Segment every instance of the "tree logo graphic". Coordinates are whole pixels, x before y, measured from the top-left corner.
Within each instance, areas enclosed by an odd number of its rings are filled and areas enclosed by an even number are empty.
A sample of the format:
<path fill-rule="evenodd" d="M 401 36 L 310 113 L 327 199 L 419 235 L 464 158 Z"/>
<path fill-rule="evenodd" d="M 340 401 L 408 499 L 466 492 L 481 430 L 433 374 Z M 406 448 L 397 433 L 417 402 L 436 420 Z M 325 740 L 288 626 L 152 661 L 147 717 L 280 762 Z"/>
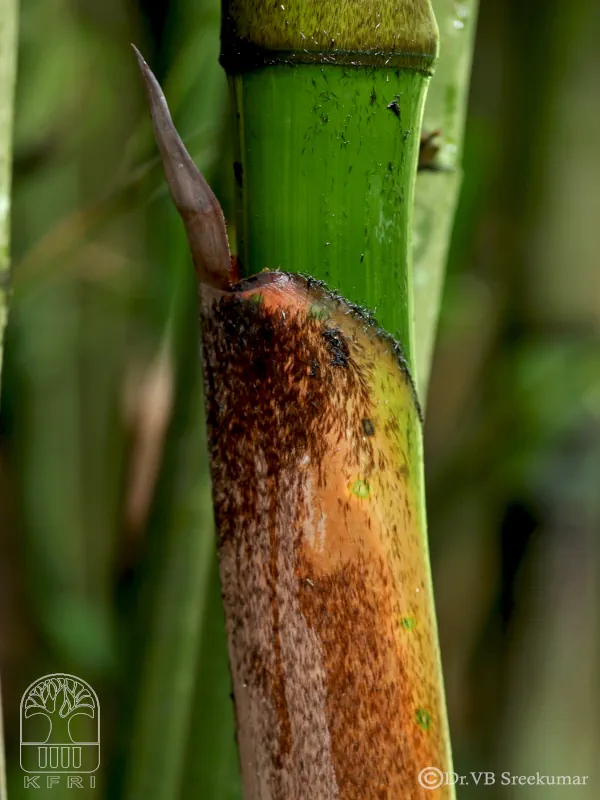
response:
<path fill-rule="evenodd" d="M 98 769 L 100 762 L 100 708 L 97 694 L 85 680 L 69 674 L 55 673 L 38 679 L 27 688 L 21 700 L 20 720 L 21 766 L 25 772 L 82 774 L 93 772 Z"/>

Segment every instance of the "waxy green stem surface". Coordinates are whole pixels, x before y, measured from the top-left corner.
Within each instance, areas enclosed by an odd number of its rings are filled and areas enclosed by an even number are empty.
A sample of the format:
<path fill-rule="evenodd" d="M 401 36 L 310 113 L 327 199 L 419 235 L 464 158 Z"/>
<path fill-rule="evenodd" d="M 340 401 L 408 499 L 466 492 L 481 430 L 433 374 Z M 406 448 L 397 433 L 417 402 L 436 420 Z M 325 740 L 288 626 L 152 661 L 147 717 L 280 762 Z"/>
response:
<path fill-rule="evenodd" d="M 299 65 L 275 65 L 233 78 L 239 148 L 236 176 L 239 195 L 239 254 L 244 272 L 251 275 L 265 268 L 307 273 L 326 281 L 331 288 L 340 290 L 343 296 L 372 310 L 384 328 L 400 339 L 410 364 L 413 350 L 412 331 L 411 220 L 420 124 L 427 78 L 421 73 L 399 68 Z"/>
<path fill-rule="evenodd" d="M 238 190 L 238 246 L 243 274 L 250 275 L 266 268 L 311 273 L 350 300 L 374 311 L 381 325 L 400 340 L 409 364 L 413 367 L 412 212 L 421 121 L 427 85 L 437 53 L 437 28 L 429 0 L 346 0 L 324 0 L 318 5 L 299 0 L 274 5 L 266 0 L 232 0 L 224 3 L 222 61 L 230 77 L 234 100 L 237 151 L 235 173 Z"/>

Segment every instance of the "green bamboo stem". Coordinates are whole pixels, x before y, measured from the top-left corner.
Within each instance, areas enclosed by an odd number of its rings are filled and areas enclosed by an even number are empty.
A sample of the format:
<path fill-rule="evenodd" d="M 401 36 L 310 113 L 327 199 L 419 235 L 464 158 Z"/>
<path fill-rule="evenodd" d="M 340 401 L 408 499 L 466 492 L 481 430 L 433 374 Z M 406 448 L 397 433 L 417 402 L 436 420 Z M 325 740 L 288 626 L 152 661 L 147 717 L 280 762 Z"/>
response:
<path fill-rule="evenodd" d="M 271 2 L 225 3 L 222 60 L 230 74 L 236 110 L 239 256 L 245 275 L 271 267 L 313 274 L 352 301 L 370 307 L 386 330 L 399 338 L 409 363 L 413 362 L 411 239 L 414 179 L 425 91 L 436 54 L 436 27 L 428 0 L 400 3 L 320 3 L 318 21 L 314 5 L 296 0 L 271 13 Z"/>
<path fill-rule="evenodd" d="M 243 274 L 250 275 L 266 269 L 310 273 L 350 300 L 374 311 L 383 328 L 399 339 L 410 368 L 415 369 L 415 344 L 413 328 L 412 216 L 419 138 L 426 90 L 437 51 L 436 28 L 429 2 L 323 2 L 317 6 L 297 0 L 281 4 L 280 9 L 265 0 L 234 0 L 224 4 L 222 61 L 229 74 L 234 101 L 237 148 L 235 169 L 238 197 L 238 250 Z M 421 433 L 419 426 L 413 431 L 418 464 L 415 479 L 424 554 L 427 559 Z M 452 770 L 445 711 L 440 721 L 446 746 L 443 769 Z M 435 643 L 436 685 L 442 687 L 439 657 Z M 454 797 L 452 787 L 442 787 L 436 796 Z M 433 595 L 429 576 L 423 586 L 429 597 Z"/>
<path fill-rule="evenodd" d="M 440 148 L 434 163 L 435 171 L 420 171 L 417 181 L 414 215 L 413 234 L 416 381 L 422 402 L 426 399 L 446 264 L 454 219 L 461 183 L 461 158 L 471 65 L 477 18 L 478 0 L 465 0 L 459 4 L 452 0 L 432 0 L 440 31 L 440 53 L 438 63 L 428 91 L 422 130 L 429 133 L 440 131 L 435 143 Z"/>
<path fill-rule="evenodd" d="M 10 259 L 9 252 L 9 226 L 13 113 L 13 103 L 16 74 L 18 35 L 18 0 L 3 0 L 0 10 L 0 382 L 2 373 L 3 338 L 8 316 L 8 284 Z M 6 800 L 7 795 L 6 784 L 6 770 L 4 745 L 2 695 L 0 690 L 0 800 Z"/>

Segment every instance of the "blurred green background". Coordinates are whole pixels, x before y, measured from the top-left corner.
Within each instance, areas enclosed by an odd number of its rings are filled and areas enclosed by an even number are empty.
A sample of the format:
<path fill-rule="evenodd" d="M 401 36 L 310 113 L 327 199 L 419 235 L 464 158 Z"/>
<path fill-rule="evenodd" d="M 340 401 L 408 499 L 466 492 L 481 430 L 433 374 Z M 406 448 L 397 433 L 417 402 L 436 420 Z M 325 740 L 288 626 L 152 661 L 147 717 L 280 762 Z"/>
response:
<path fill-rule="evenodd" d="M 96 792 L 108 797 L 174 797 L 173 787 L 194 784 L 201 799 L 236 798 L 238 789 L 228 680 L 212 531 L 196 339 L 195 287 L 182 230 L 169 201 L 151 136 L 143 91 L 129 42 L 137 43 L 163 84 L 179 131 L 232 219 L 233 176 L 226 79 L 218 63 L 219 0 L 26 0 L 22 3 L 15 128 L 13 214 L 13 297 L 6 347 L 0 422 L 0 651 L 11 798 L 26 794 L 19 765 L 19 704 L 22 692 L 38 676 L 56 671 L 80 674 L 99 692 L 103 716 L 103 765 Z M 600 516 L 600 181 L 600 48 L 600 7 L 591 0 L 570 4 L 553 0 L 481 0 L 465 145 L 465 177 L 454 233 L 427 408 L 426 449 L 429 524 L 435 589 L 456 772 L 496 771 L 497 785 L 460 788 L 459 797 L 600 797 L 600 697 L 599 552 Z M 503 771 L 519 775 L 590 775 L 587 787 L 500 786 Z M 143 717 L 149 698 L 163 697 L 158 717 Z M 157 763 L 154 786 L 145 785 L 143 763 Z M 188 744 L 185 759 L 168 760 L 184 736 Z M 176 654 L 182 669 L 173 675 L 169 665 Z"/>

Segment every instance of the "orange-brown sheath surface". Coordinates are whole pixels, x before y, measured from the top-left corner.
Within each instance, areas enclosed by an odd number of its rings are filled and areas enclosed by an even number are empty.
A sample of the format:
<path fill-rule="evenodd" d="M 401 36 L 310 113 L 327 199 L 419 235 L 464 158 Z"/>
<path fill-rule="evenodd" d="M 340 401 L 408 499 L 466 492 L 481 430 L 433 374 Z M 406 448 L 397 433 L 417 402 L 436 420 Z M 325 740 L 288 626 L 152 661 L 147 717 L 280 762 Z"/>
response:
<path fill-rule="evenodd" d="M 368 317 L 309 278 L 267 272 L 232 287 L 233 274 L 223 215 L 214 195 L 193 162 L 175 129 L 161 88 L 138 51 L 156 134 L 172 198 L 183 219 L 200 282 L 208 422 L 221 574 L 237 717 L 244 800 L 359 800 L 452 797 L 451 788 L 425 789 L 419 784 L 420 771 L 429 767 L 451 770 L 427 554 L 421 471 L 421 423 L 412 380 L 396 344 L 377 329 Z"/>
<path fill-rule="evenodd" d="M 203 291 L 203 344 L 216 520 L 245 800 L 360 800 L 450 797 L 446 788 L 427 790 L 418 781 L 420 771 L 429 766 L 450 770 L 421 493 L 420 460 L 421 423 L 413 384 L 396 346 L 363 315 L 310 279 L 269 272 L 243 282 L 231 292 Z"/>

